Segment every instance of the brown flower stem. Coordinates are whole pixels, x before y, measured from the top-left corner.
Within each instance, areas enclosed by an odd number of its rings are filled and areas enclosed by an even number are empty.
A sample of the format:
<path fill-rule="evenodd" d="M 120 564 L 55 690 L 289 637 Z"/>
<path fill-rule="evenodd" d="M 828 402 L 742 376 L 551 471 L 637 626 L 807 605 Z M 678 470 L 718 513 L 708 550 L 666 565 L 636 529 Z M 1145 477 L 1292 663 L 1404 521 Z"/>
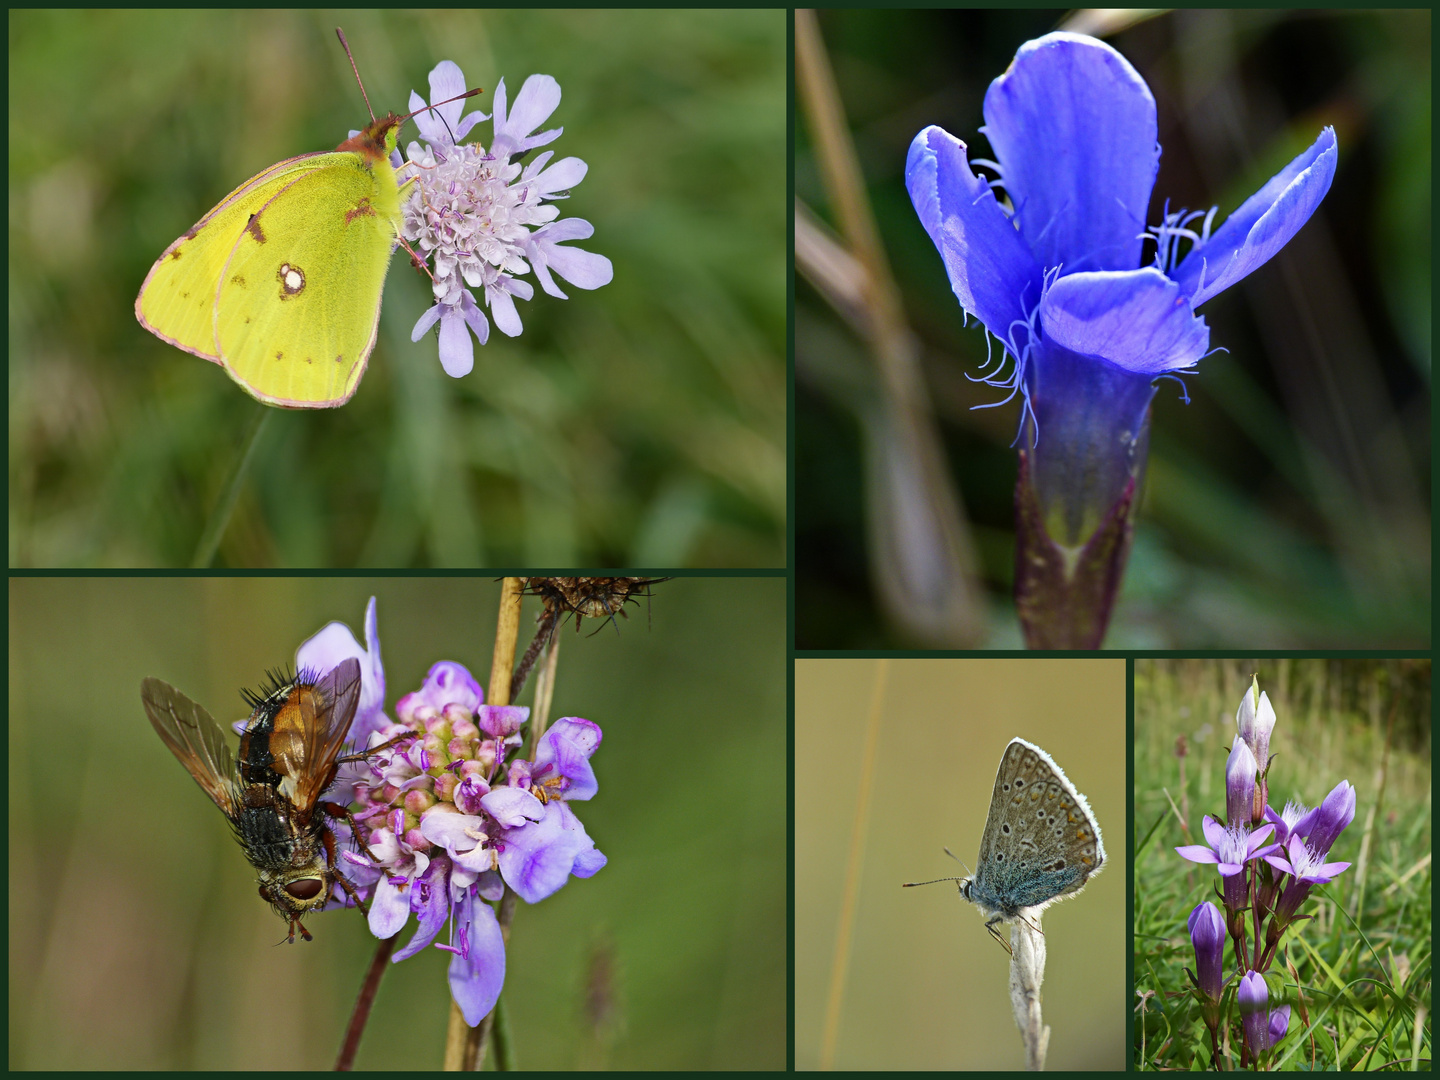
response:
<path fill-rule="evenodd" d="M 511 673 L 514 666 L 516 646 L 519 630 L 522 589 L 521 579 L 507 576 L 503 580 L 488 692 L 485 701 L 493 706 L 510 704 Z M 473 1030 L 467 1025 L 458 1005 L 452 998 L 447 1035 L 444 1067 L 446 1071 L 473 1071 L 483 1056 L 483 1037 L 481 1033 L 485 1023 Z"/>
<path fill-rule="evenodd" d="M 345 1037 L 334 1067 L 335 1071 L 350 1071 L 382 978 L 399 937 L 398 933 L 389 938 L 379 941 L 356 1002 Z"/>

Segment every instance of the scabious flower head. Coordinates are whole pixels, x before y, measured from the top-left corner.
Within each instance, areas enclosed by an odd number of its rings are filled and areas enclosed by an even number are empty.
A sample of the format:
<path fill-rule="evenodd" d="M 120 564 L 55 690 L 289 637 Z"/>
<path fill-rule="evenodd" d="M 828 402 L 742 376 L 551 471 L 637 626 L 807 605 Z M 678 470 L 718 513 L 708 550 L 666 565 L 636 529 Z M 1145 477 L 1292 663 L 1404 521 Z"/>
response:
<path fill-rule="evenodd" d="M 562 127 L 534 134 L 559 105 L 562 90 L 549 75 L 530 75 L 509 111 L 504 81 L 500 80 L 494 93 L 493 136 L 490 147 L 459 142 L 486 115 L 476 111 L 462 117 L 463 101 L 451 101 L 414 117 L 426 144 L 410 142 L 400 178 L 415 177 L 414 193 L 404 208 L 402 236 L 433 262 L 434 302 L 411 331 L 415 342 L 439 322 L 439 353 L 445 372 L 460 378 L 473 368 L 472 332 L 482 345 L 488 340 L 489 322 L 470 289 L 480 289 L 498 328 L 510 337 L 523 331 L 515 299 L 530 300 L 534 288 L 519 277 L 533 270 L 545 292 L 562 300 L 567 297 L 554 280 L 557 275 L 581 289 L 595 289 L 612 281 L 613 269 L 609 258 L 563 244 L 592 236 L 594 226 L 581 218 L 560 219 L 556 203 L 583 180 L 589 166 L 573 156 L 552 163 L 553 151 L 542 152 L 526 165 L 511 160 L 560 137 Z M 466 91 L 462 69 L 444 60 L 430 74 L 431 101 L 442 102 Z M 410 109 L 425 109 L 426 101 L 412 90 Z"/>
<path fill-rule="evenodd" d="M 598 724 L 575 717 L 559 719 L 541 739 L 533 762 L 517 757 L 530 711 L 526 707 L 485 705 L 483 688 L 463 665 L 442 660 L 431 667 L 422 686 L 398 700 L 394 723 L 383 714 L 384 681 L 373 597 L 366 612 L 367 647 L 362 650 L 344 624 L 332 623 L 300 647 L 296 662 L 322 674 L 351 655 L 360 658 L 362 678 L 361 708 L 373 702 L 362 745 L 377 746 L 411 732 L 419 737 L 344 768 L 330 796 L 349 803 L 360 832 L 353 851 L 348 824 L 334 824 L 344 874 L 370 904 L 369 924 L 376 937 L 387 938 L 401 931 L 412 912 L 417 916 L 417 931 L 392 957 L 397 963 L 429 947 L 449 920 L 449 943 L 435 946 L 452 953 L 449 976 L 452 994 L 472 1027 L 492 1009 L 504 985 L 505 945 L 491 902 L 500 899 L 507 883 L 527 902 L 535 903 L 561 888 L 571 875 L 589 878 L 607 863 L 568 804 L 592 798 L 599 788 L 589 760 L 602 740 Z M 338 886 L 329 906 L 348 906 L 353 902 Z"/>

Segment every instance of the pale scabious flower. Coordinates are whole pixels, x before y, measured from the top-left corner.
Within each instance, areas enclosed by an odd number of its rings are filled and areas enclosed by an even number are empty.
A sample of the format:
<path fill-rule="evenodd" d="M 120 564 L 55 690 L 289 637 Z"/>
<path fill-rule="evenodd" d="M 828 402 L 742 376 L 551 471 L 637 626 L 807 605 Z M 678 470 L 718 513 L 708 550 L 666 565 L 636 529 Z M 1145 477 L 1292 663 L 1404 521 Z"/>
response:
<path fill-rule="evenodd" d="M 463 73 L 452 61 L 442 61 L 430 73 L 431 100 L 444 103 L 414 117 L 426 144 L 409 143 L 401 178 L 415 177 L 414 191 L 404 209 L 403 238 L 432 263 L 435 303 L 415 324 L 411 341 L 417 341 L 439 322 L 439 353 L 444 371 L 455 378 L 473 370 L 472 331 L 482 345 L 488 340 L 489 322 L 470 289 L 483 289 L 484 301 L 501 332 L 517 337 L 523 329 L 514 299 L 530 300 L 534 287 L 519 277 L 533 270 L 544 292 L 561 299 L 567 298 L 553 279 L 555 274 L 581 289 L 595 289 L 612 281 L 613 269 L 609 258 L 561 243 L 590 237 L 594 230 L 590 222 L 574 218 L 561 220 L 555 203 L 583 180 L 589 166 L 574 156 L 551 163 L 553 152 L 545 151 L 526 164 L 511 160 L 559 138 L 563 127 L 532 134 L 558 107 L 562 91 L 554 77 L 536 74 L 526 80 L 509 112 L 503 78 L 494 92 L 493 139 L 488 150 L 479 143 L 459 142 L 486 115 L 477 111 L 461 117 L 463 101 L 446 101 L 466 91 Z M 412 90 L 410 109 L 425 109 L 426 101 Z"/>

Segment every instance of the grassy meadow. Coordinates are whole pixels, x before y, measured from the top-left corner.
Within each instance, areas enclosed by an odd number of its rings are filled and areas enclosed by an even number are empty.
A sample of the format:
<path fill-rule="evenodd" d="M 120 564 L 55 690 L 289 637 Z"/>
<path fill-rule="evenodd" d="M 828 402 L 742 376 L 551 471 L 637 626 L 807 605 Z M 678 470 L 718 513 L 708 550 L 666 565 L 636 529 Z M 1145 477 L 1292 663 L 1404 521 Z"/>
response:
<path fill-rule="evenodd" d="M 1274 1049 L 1270 1067 L 1284 1069 L 1428 1069 L 1431 1055 L 1431 696 L 1429 660 L 1265 660 L 1137 660 L 1135 668 L 1134 818 L 1135 838 L 1135 1062 L 1141 1070 L 1211 1068 L 1210 1042 L 1185 971 L 1196 963 L 1186 926 L 1189 913 L 1206 898 L 1217 902 L 1218 872 L 1175 855 L 1175 846 L 1199 842 L 1202 815 L 1224 816 L 1224 765 L 1235 731 L 1235 712 L 1254 672 L 1278 714 L 1271 742 L 1270 803 L 1278 812 L 1289 798 L 1314 807 L 1342 779 L 1356 787 L 1356 817 L 1335 842 L 1328 859 L 1353 864 L 1330 884 L 1315 889 L 1288 930 L 1268 975 L 1272 1005 L 1291 1005 L 1290 1029 Z M 1233 952 L 1227 940 L 1225 1010 L 1233 1010 L 1235 978 Z M 1239 1047 L 1233 1043 L 1221 1045 L 1226 1067 L 1237 1068 Z"/>

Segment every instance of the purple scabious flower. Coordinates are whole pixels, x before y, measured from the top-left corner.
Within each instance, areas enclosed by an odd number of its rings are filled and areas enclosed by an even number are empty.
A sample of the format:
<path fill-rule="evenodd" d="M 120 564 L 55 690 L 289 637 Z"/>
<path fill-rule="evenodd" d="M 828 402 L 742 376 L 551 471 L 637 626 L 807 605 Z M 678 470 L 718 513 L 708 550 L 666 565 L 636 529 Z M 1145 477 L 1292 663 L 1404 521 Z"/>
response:
<path fill-rule="evenodd" d="M 500 899 L 507 883 L 527 902 L 536 903 L 562 887 L 571 875 L 589 878 L 607 863 L 568 804 L 592 798 L 599 788 L 589 760 L 601 742 L 601 728 L 589 720 L 563 717 L 541 738 L 533 762 L 518 757 L 529 708 L 485 704 L 483 688 L 463 665 L 445 660 L 432 665 L 422 686 L 398 700 L 394 723 L 386 715 L 374 597 L 366 611 L 366 647 L 362 649 L 346 626 L 333 622 L 304 643 L 296 655 L 300 668 L 322 674 L 349 657 L 358 657 L 363 681 L 354 730 L 366 724 L 357 744 L 375 746 L 412 731 L 421 737 L 364 762 L 344 765 L 331 796 L 350 805 L 360 833 L 356 852 L 347 823 L 333 824 L 346 876 L 369 905 L 369 928 L 379 939 L 399 934 L 413 912 L 419 925 L 408 943 L 394 952 L 394 963 L 412 957 L 431 945 L 453 954 L 448 974 L 452 995 L 472 1027 L 491 1011 L 503 987 L 506 961 L 503 937 L 491 902 Z M 349 906 L 353 902 L 338 886 L 329 907 Z M 434 941 L 448 921 L 451 926 L 448 945 Z"/>
<path fill-rule="evenodd" d="M 1206 901 L 1198 905 L 1189 916 L 1188 924 L 1196 959 L 1196 984 L 1204 996 L 1212 1002 L 1218 1002 L 1223 989 L 1223 951 L 1226 933 L 1223 917 L 1213 903 Z"/>
<path fill-rule="evenodd" d="M 364 622 L 365 646 L 361 647 L 348 626 L 338 621 L 332 621 L 301 645 L 296 654 L 296 669 L 326 673 L 351 656 L 359 660 L 362 680 L 359 702 L 350 732 L 350 742 L 364 746 L 368 736 L 389 723 L 383 712 L 386 687 L 378 637 L 376 599 L 372 596 L 367 605 Z"/>
<path fill-rule="evenodd" d="M 1002 359 L 980 377 L 1021 397 L 1021 471 L 1017 491 L 1017 604 L 1029 643 L 1036 647 L 1098 647 L 1128 551 L 1134 499 L 1147 451 L 1149 406 L 1158 378 L 1192 371 L 1209 350 L 1209 327 L 1194 310 L 1268 261 L 1307 221 L 1329 188 L 1338 158 L 1332 127 L 1212 231 L 1213 214 L 1169 212 L 1147 229 L 1147 213 L 1160 158 L 1155 101 L 1143 79 L 1122 55 L 1101 40 L 1058 31 L 1021 45 L 1009 69 L 991 83 L 984 102 L 985 127 L 996 161 L 972 158 L 966 144 L 935 125 L 924 128 L 910 144 L 905 180 L 919 218 L 936 245 L 960 305 L 1002 343 Z M 1149 265 L 1140 263 L 1147 237 L 1157 250 Z M 974 172 L 977 164 L 999 174 L 994 181 Z"/>
<path fill-rule="evenodd" d="M 484 301 L 500 330 L 513 338 L 523 331 L 515 299 L 530 300 L 534 287 L 519 277 L 533 270 L 543 290 L 555 298 L 568 298 L 555 282 L 556 275 L 580 289 L 596 289 L 612 281 L 613 268 L 609 258 L 564 244 L 592 236 L 594 226 L 581 218 L 559 219 L 559 201 L 584 179 L 589 166 L 573 156 L 552 163 L 553 151 L 545 151 L 526 164 L 511 160 L 560 137 L 562 127 L 533 134 L 558 107 L 562 93 L 555 78 L 539 74 L 528 77 L 508 112 L 505 83 L 502 77 L 494 93 L 493 136 L 490 148 L 459 142 L 486 114 L 476 111 L 462 117 L 463 101 L 450 101 L 414 117 L 426 145 L 410 142 L 400 180 L 415 178 L 414 192 L 404 208 L 402 236 L 433 262 L 434 305 L 423 314 L 411 333 L 415 342 L 439 322 L 439 354 L 444 371 L 455 378 L 469 373 L 473 366 L 472 332 L 482 345 L 488 340 L 489 322 L 470 289 L 483 289 Z M 466 90 L 462 69 L 444 60 L 430 74 L 431 101 L 442 102 Z M 426 101 L 412 90 L 410 110 L 425 109 Z"/>
<path fill-rule="evenodd" d="M 1248 891 L 1243 872 L 1246 863 L 1262 857 L 1276 850 L 1277 845 L 1266 843 L 1275 829 L 1271 824 L 1264 825 L 1252 832 L 1248 824 L 1240 823 L 1223 826 L 1207 814 L 1202 820 L 1202 829 L 1208 845 L 1188 845 L 1175 847 L 1175 851 L 1184 858 L 1193 862 L 1216 864 L 1222 879 L 1226 907 L 1236 911 L 1245 906 Z"/>

